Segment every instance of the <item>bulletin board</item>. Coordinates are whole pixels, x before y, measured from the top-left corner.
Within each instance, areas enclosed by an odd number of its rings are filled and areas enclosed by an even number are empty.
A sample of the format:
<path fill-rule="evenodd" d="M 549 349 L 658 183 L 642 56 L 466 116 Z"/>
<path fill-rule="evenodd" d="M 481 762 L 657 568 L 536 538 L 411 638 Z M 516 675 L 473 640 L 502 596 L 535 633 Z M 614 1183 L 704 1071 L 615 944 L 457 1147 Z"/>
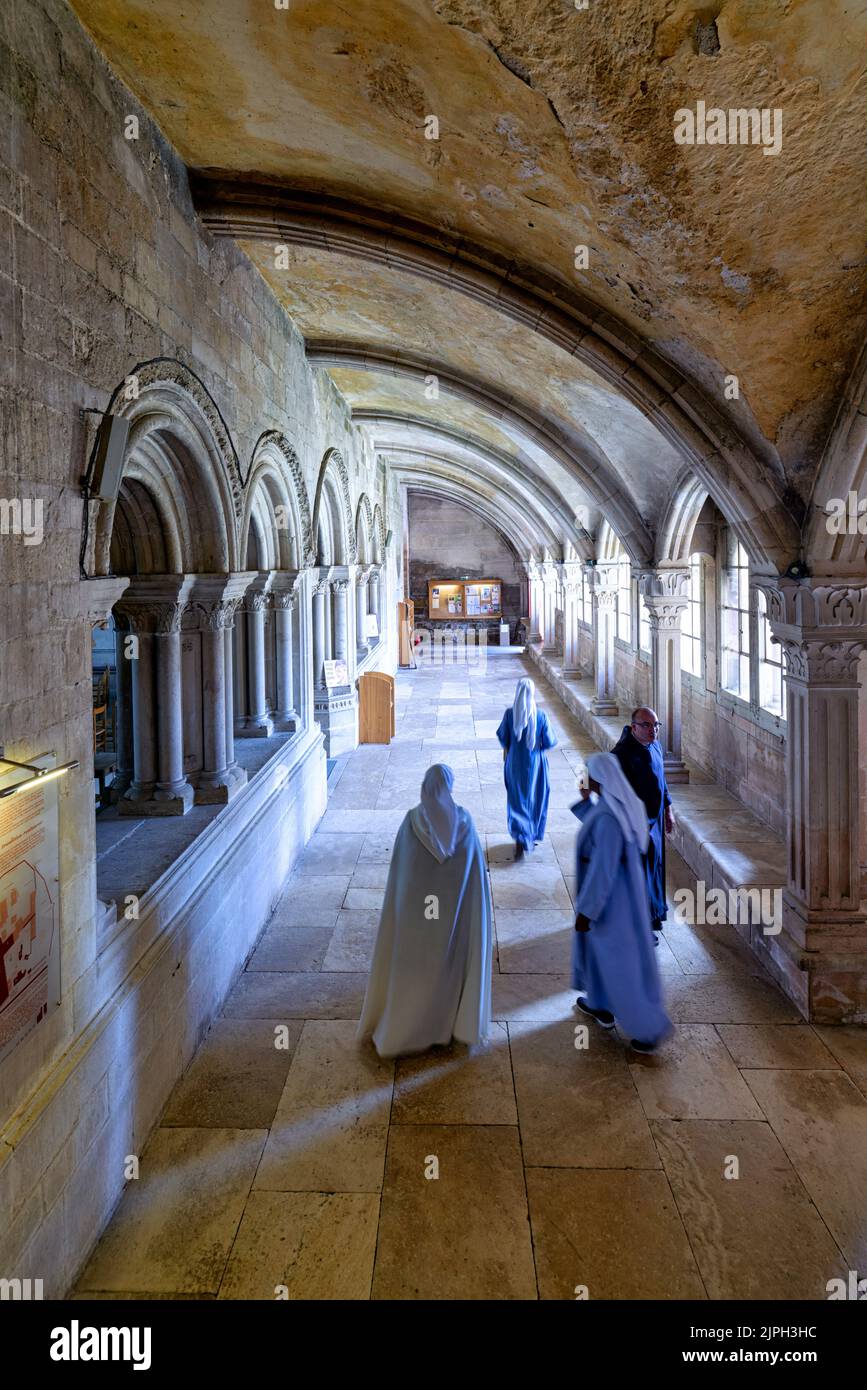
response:
<path fill-rule="evenodd" d="M 447 621 L 459 618 L 470 619 L 493 619 L 502 617 L 502 585 L 500 579 L 483 579 L 471 581 L 434 580 L 428 581 L 428 617 L 434 621 Z"/>

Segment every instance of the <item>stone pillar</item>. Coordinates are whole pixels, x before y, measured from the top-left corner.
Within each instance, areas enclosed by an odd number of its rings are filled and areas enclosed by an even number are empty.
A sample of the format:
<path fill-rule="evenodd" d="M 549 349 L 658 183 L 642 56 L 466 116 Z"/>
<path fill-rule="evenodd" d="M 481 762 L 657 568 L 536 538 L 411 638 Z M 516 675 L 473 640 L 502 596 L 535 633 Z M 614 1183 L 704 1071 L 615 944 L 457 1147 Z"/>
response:
<path fill-rule="evenodd" d="M 334 619 L 333 640 L 334 659 L 346 661 L 348 673 L 348 599 L 349 583 L 348 579 L 341 579 L 331 582 L 331 589 L 333 597 L 333 615 Z"/>
<path fill-rule="evenodd" d="M 533 558 L 523 563 L 522 568 L 527 580 L 527 607 L 528 629 L 527 642 L 535 644 L 542 640 L 540 628 L 540 588 L 539 567 Z"/>
<path fill-rule="evenodd" d="M 111 788 L 113 799 L 118 800 L 130 786 L 133 776 L 133 663 L 127 655 L 127 640 L 130 633 L 128 623 L 118 614 L 115 618 L 115 655 L 116 689 L 115 733 L 116 767 Z"/>
<path fill-rule="evenodd" d="M 557 650 L 555 614 L 556 602 L 556 566 L 547 563 L 542 566 L 543 616 L 542 636 L 544 653 L 554 654 Z"/>
<path fill-rule="evenodd" d="M 157 760 L 158 778 L 152 799 L 168 814 L 184 814 L 193 803 L 194 793 L 184 774 L 180 628 L 183 605 L 170 604 L 159 616 L 154 639 L 157 704 Z"/>
<path fill-rule="evenodd" d="M 369 651 L 369 645 L 365 635 L 365 622 L 368 610 L 368 590 L 369 570 L 366 566 L 357 570 L 355 578 L 356 621 L 356 645 L 358 661 L 362 661 Z"/>
<path fill-rule="evenodd" d="M 616 625 L 617 565 L 598 564 L 587 568 L 588 581 L 591 586 L 593 614 L 595 694 L 592 704 L 593 712 L 603 715 L 618 713 L 616 693 L 614 657 L 614 640 Z"/>
<path fill-rule="evenodd" d="M 132 734 L 133 776 L 120 801 L 119 810 L 125 814 L 147 814 L 143 807 L 152 799 L 157 777 L 156 703 L 152 618 L 146 609 L 130 604 L 121 610 L 128 632 L 132 637 L 130 667 Z"/>
<path fill-rule="evenodd" d="M 299 677 L 297 662 L 298 643 L 295 628 L 299 620 L 298 601 L 300 571 L 278 571 L 273 576 L 271 595 L 275 617 L 276 693 L 277 707 L 274 712 L 275 727 L 288 732 L 294 732 L 300 725 L 300 710 Z"/>
<path fill-rule="evenodd" d="M 561 581 L 564 598 L 564 637 L 562 671 L 564 675 L 580 675 L 578 622 L 581 593 L 581 574 L 580 565 L 574 562 L 566 562 L 561 568 Z"/>
<path fill-rule="evenodd" d="M 247 773 L 234 761 L 234 736 L 232 724 L 232 676 L 230 639 L 237 608 L 241 600 L 239 596 L 230 598 L 223 598 L 201 605 L 202 693 L 203 733 L 203 766 L 195 792 L 196 804 L 226 804 L 247 781 Z"/>
<path fill-rule="evenodd" d="M 769 580 L 758 576 L 754 584 L 764 592 L 773 636 L 782 645 L 786 660 L 786 779 L 788 835 L 787 882 L 783 897 L 782 931 L 762 938 L 778 977 L 809 1019 L 821 1022 L 867 1022 L 867 921 L 861 903 L 859 763 L 858 659 L 867 646 L 867 584 L 831 578 Z"/>
<path fill-rule="evenodd" d="M 368 609 L 377 619 L 378 636 L 369 638 L 369 647 L 374 647 L 382 637 L 381 626 L 380 601 L 380 568 L 375 565 L 371 567 L 368 584 Z"/>
<path fill-rule="evenodd" d="M 325 609 L 328 598 L 328 579 L 318 579 L 314 584 L 312 592 L 313 663 L 313 680 L 315 696 L 325 691 L 324 664 L 326 657 L 326 640 Z"/>
<path fill-rule="evenodd" d="M 257 579 L 245 596 L 244 605 L 247 652 L 247 712 L 243 729 L 237 731 L 240 737 L 269 737 L 273 732 L 273 721 L 268 710 L 266 698 L 265 655 L 265 614 L 271 577 Z"/>
<path fill-rule="evenodd" d="M 234 693 L 235 683 L 233 666 L 234 660 L 234 640 L 236 616 L 234 611 L 232 623 L 227 625 L 222 632 L 224 644 L 224 668 L 226 676 L 225 721 L 225 744 L 227 760 L 230 766 L 235 763 L 234 744 L 235 727 L 234 722 Z"/>
<path fill-rule="evenodd" d="M 685 568 L 666 567 L 639 573 L 639 590 L 646 604 L 651 636 L 652 701 L 660 722 L 660 740 L 664 756 L 666 780 L 671 784 L 689 782 L 689 772 L 682 760 L 681 671 L 681 617 L 689 602 L 690 571 Z"/>

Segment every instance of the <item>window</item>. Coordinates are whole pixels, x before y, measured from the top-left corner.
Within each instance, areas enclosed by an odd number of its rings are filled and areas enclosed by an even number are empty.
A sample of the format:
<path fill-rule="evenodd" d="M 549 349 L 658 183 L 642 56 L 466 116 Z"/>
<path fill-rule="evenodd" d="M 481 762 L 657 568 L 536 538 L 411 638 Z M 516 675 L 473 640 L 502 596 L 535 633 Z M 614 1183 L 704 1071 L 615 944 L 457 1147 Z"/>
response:
<path fill-rule="evenodd" d="M 723 688 L 746 701 L 750 701 L 750 633 L 749 566 L 745 548 L 730 531 L 726 543 L 726 561 L 722 571 L 721 600 L 721 646 L 722 664 L 721 681 Z"/>
<path fill-rule="evenodd" d="M 695 676 L 702 676 L 703 601 L 701 560 L 699 555 L 695 554 L 690 557 L 689 601 L 681 619 L 681 669 Z"/>
<path fill-rule="evenodd" d="M 617 589 L 617 636 L 627 644 L 632 645 L 632 586 L 631 565 L 628 556 L 621 554 L 618 560 Z"/>
<path fill-rule="evenodd" d="M 772 644 L 771 629 L 767 614 L 765 594 L 758 590 L 757 597 L 758 640 L 758 701 L 761 708 L 778 717 L 783 717 L 783 667 L 782 646 Z"/>
<path fill-rule="evenodd" d="M 651 641 L 649 617 L 648 612 L 644 598 L 641 596 L 639 600 L 639 648 L 641 652 L 651 652 Z"/>
<path fill-rule="evenodd" d="M 587 574 L 582 567 L 581 580 L 581 593 L 580 608 L 581 620 L 589 626 L 592 626 L 592 598 L 590 585 Z"/>

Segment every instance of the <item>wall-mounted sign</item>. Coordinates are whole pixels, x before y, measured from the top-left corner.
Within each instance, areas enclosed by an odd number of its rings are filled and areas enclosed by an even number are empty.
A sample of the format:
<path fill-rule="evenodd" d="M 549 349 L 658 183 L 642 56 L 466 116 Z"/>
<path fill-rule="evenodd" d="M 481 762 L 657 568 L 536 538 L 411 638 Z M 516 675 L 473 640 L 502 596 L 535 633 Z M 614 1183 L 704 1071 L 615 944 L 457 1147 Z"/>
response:
<path fill-rule="evenodd" d="M 326 687 L 331 688 L 348 685 L 349 681 L 346 661 L 342 659 L 324 661 L 324 674 Z"/>
<path fill-rule="evenodd" d="M 0 1059 L 11 1049 L 58 1004 L 60 992 L 58 826 L 57 780 L 0 799 Z M 21 780 L 21 772 L 0 773 L 0 788 Z M 57 761 L 52 753 L 31 760 L 37 767 L 54 767 Z"/>

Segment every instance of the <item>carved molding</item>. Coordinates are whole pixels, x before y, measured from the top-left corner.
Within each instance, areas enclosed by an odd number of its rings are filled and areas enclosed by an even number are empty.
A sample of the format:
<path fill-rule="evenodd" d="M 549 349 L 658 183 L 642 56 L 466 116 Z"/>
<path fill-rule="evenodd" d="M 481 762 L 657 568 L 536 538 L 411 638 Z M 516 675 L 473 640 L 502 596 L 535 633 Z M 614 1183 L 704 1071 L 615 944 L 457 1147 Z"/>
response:
<path fill-rule="evenodd" d="M 751 582 L 765 595 L 768 616 L 772 624 L 789 627 L 812 628 L 867 628 L 867 583 L 821 578 L 798 580 L 757 575 Z"/>
<path fill-rule="evenodd" d="M 137 634 L 168 635 L 180 632 L 182 619 L 190 605 L 183 602 L 160 602 L 148 600 L 123 599 L 117 609 L 130 631 Z"/>
<path fill-rule="evenodd" d="M 830 682 L 851 685 L 857 684 L 859 659 L 867 644 L 863 641 L 800 640 L 788 638 L 777 638 L 786 656 L 786 676 L 807 683 L 823 683 Z"/>
<path fill-rule="evenodd" d="M 655 569 L 641 569 L 637 571 L 639 590 L 650 608 L 651 600 L 681 601 L 681 609 L 687 606 L 690 589 L 690 572 L 688 568 L 663 567 Z"/>
<path fill-rule="evenodd" d="M 271 430 L 263 433 L 258 440 L 253 453 L 253 461 L 269 447 L 275 450 L 279 455 L 292 483 L 301 521 L 302 535 L 299 539 L 298 554 L 301 566 L 314 566 L 316 562 L 315 538 L 313 534 L 313 523 L 306 484 L 299 460 L 290 443 L 280 431 Z"/>

